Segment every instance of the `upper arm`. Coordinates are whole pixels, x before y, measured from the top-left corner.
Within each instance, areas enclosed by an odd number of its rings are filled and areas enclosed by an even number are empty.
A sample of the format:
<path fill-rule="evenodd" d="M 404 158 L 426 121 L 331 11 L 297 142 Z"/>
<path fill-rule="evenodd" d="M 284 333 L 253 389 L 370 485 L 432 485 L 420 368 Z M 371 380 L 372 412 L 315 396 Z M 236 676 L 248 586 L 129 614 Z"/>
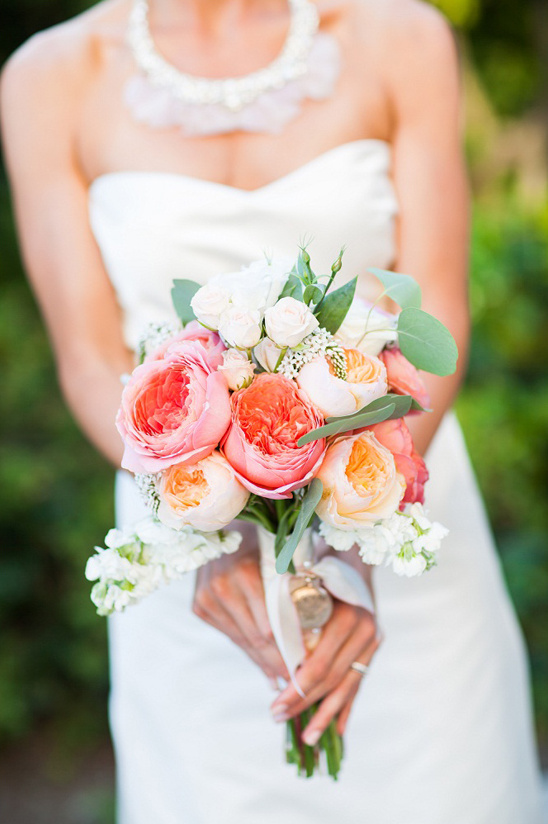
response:
<path fill-rule="evenodd" d="M 399 24 L 401 42 L 390 70 L 395 125 L 393 174 L 400 207 L 397 268 L 416 277 L 423 287 L 425 309 L 436 315 L 451 329 L 461 349 L 466 347 L 468 328 L 467 288 L 468 239 L 468 190 L 461 143 L 461 101 L 458 59 L 453 35 L 444 19 L 434 9 L 413 3 L 409 17 Z"/>
<path fill-rule="evenodd" d="M 23 257 L 29 277 L 45 318 L 61 371 L 69 370 L 87 358 L 104 358 L 115 365 L 125 363 L 126 353 L 122 338 L 119 308 L 89 226 L 86 183 L 82 178 L 74 152 L 75 125 L 85 72 L 84 55 L 74 55 L 75 44 L 66 45 L 66 37 L 47 33 L 28 42 L 8 63 L 2 76 L 1 98 L 4 145 Z"/>

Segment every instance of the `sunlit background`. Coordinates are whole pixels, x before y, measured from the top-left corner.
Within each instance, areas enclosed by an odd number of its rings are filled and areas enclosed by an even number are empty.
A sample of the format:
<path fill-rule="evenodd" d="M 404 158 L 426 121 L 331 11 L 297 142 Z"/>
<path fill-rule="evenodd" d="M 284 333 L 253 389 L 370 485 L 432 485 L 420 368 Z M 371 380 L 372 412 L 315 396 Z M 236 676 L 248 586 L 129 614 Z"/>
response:
<path fill-rule="evenodd" d="M 18 257 L 5 177 L 0 177 L 0 421 L 0 535 L 0 818 L 8 824 L 110 824 L 113 820 L 112 765 L 106 719 L 107 673 L 105 622 L 97 618 L 89 601 L 89 586 L 83 576 L 83 565 L 93 543 L 99 543 L 112 521 L 112 472 L 80 435 L 61 401 L 48 343 Z M 499 545 L 505 572 L 530 649 L 539 739 L 546 749 L 548 738 L 548 194 L 548 2 L 538 0 L 439 0 L 439 5 L 455 25 L 462 49 L 467 107 L 467 147 L 474 197 L 471 299 L 474 327 L 470 373 L 457 407 Z M 35 31 L 73 15 L 91 4 L 80 0 L 3 0 L 0 34 L 0 62 Z"/>

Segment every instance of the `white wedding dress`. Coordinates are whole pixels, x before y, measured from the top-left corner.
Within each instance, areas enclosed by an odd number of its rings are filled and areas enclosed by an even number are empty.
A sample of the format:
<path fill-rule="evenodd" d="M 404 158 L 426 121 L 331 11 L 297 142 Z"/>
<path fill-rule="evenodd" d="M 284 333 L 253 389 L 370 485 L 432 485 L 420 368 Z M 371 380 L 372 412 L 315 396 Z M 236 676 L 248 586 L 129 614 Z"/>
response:
<path fill-rule="evenodd" d="M 385 640 L 360 691 L 349 725 L 341 779 L 299 779 L 283 759 L 284 731 L 270 719 L 271 688 L 256 666 L 224 636 L 191 613 L 194 576 L 165 588 L 110 621 L 112 668 L 111 721 L 118 760 L 119 824 L 540 824 L 540 792 L 529 703 L 529 688 L 524 650 L 458 425 L 448 414 L 426 456 L 431 474 L 426 501 L 431 514 L 451 529 L 435 570 L 417 579 L 403 580 L 385 568 L 374 571 L 379 614 Z M 394 258 L 394 221 L 397 205 L 389 176 L 390 148 L 382 141 L 360 140 L 335 148 L 275 182 L 250 192 L 177 174 L 149 172 L 122 172 L 103 175 L 91 185 L 90 210 L 92 227 L 124 313 L 126 341 L 134 347 L 144 323 L 172 318 L 170 289 L 173 278 L 190 278 L 203 283 L 214 273 L 233 270 L 267 252 L 295 256 L 299 242 L 308 241 L 315 271 L 326 273 L 343 243 L 347 246 L 339 282 L 359 274 L 361 295 L 378 288 L 367 274 L 367 266 L 389 267 Z M 130 475 L 120 472 L 117 483 L 117 517 L 121 525 L 142 516 L 143 507 Z"/>

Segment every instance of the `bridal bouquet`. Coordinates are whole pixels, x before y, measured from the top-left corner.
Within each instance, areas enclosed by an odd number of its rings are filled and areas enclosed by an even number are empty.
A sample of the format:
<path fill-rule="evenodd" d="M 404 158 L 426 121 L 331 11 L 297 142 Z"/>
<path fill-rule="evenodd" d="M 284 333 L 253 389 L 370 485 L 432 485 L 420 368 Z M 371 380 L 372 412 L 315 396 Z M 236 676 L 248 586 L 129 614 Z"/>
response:
<path fill-rule="evenodd" d="M 316 560 L 315 536 L 342 553 L 356 547 L 365 564 L 390 566 L 397 575 L 416 576 L 434 565 L 445 528 L 429 521 L 422 505 L 428 472 L 414 446 L 403 416 L 424 411 L 429 402 L 417 369 L 443 375 L 455 370 L 457 351 L 452 337 L 440 322 L 420 309 L 421 289 L 410 276 L 371 268 L 384 288 L 374 305 L 355 298 L 357 277 L 339 288 L 331 288 L 342 263 L 340 255 L 326 277 L 314 274 L 305 248 L 295 262 L 275 259 L 255 262 L 241 271 L 212 277 L 204 287 L 188 280 L 175 280 L 171 298 L 181 323 L 151 326 L 142 340 L 137 366 L 125 385 L 116 423 L 125 447 L 122 466 L 134 474 L 151 514 L 130 528 L 112 529 L 86 565 L 86 576 L 95 583 L 91 595 L 100 616 L 125 609 L 162 585 L 216 558 L 237 551 L 242 536 L 228 525 L 237 518 L 258 524 L 266 601 L 273 632 L 292 677 L 331 611 L 329 594 L 372 610 L 372 599 L 360 575 L 334 556 Z M 336 777 L 341 762 L 341 744 L 332 725 L 315 748 L 306 747 L 298 737 L 299 723 L 289 722 L 288 759 L 309 776 L 314 770 L 321 749 L 326 751 L 328 772 Z M 402 309 L 394 316 L 377 305 L 386 296 Z"/>

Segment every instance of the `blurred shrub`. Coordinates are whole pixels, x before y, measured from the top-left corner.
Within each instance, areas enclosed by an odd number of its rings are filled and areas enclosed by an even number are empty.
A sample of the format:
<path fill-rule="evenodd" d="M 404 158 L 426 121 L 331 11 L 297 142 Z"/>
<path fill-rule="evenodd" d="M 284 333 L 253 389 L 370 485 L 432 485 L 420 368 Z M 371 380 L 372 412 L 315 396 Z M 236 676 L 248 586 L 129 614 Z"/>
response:
<path fill-rule="evenodd" d="M 55 378 L 49 344 L 22 273 L 15 248 L 6 188 L 0 191 L 0 231 L 2 300 L 0 304 L 0 419 L 3 425 L 0 446 L 0 638 L 0 739 L 25 733 L 39 718 L 85 716 L 103 733 L 105 726 L 104 700 L 107 686 L 104 622 L 98 620 L 89 601 L 89 587 L 82 574 L 83 564 L 94 542 L 99 542 L 112 520 L 112 473 L 78 432 L 60 397 Z"/>
<path fill-rule="evenodd" d="M 476 210 L 474 221 L 471 295 L 474 329 L 469 374 L 466 387 L 459 400 L 458 410 L 501 552 L 511 591 L 531 650 L 538 718 L 545 735 L 548 731 L 548 558 L 546 551 L 548 529 L 548 367 L 548 210 L 537 214 L 523 214 L 509 194 L 503 202 Z"/>

